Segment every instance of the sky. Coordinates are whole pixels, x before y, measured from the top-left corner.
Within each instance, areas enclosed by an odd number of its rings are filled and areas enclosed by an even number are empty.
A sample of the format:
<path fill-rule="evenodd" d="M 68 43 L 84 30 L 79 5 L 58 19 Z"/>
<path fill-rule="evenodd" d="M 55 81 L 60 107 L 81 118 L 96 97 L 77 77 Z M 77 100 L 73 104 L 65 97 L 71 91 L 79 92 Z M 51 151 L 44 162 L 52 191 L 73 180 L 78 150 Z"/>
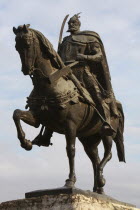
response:
<path fill-rule="evenodd" d="M 104 175 L 106 179 L 105 191 L 107 195 L 111 196 L 116 199 L 133 204 L 140 208 L 140 155 L 140 143 L 139 139 L 140 133 L 139 109 L 140 105 L 140 95 L 139 91 L 140 87 L 140 55 L 139 51 L 140 47 L 140 0 L 105 0 L 85 0 L 73 0 L 69 1 L 61 0 L 53 0 L 49 1 L 45 0 L 0 0 L 0 117 L 1 115 L 0 125 L 0 202 L 24 198 L 25 192 L 41 189 L 55 188 L 63 186 L 68 175 L 68 162 L 65 149 L 66 145 L 64 136 L 56 133 L 52 137 L 53 146 L 48 148 L 34 146 L 32 150 L 28 152 L 22 149 L 16 135 L 16 129 L 12 119 L 13 111 L 18 108 L 24 111 L 26 103 L 26 97 L 28 97 L 32 89 L 32 84 L 30 78 L 22 74 L 19 56 L 15 49 L 15 36 L 12 30 L 13 26 L 17 27 L 19 25 L 30 23 L 32 28 L 36 29 L 43 33 L 50 41 L 56 50 L 59 37 L 59 33 L 63 19 L 68 13 L 71 16 L 81 11 L 81 30 L 88 30 L 95 31 L 100 34 L 105 47 L 112 79 L 112 83 L 116 97 L 122 103 L 125 116 L 125 132 L 124 132 L 126 159 L 126 164 L 118 161 L 115 145 L 114 143 L 112 149 L 113 157 L 104 169 Z M 76 145 L 76 172 L 77 178 L 76 187 L 86 190 L 92 190 L 93 184 L 93 177 L 91 164 L 77 138 Z M 26 133 L 27 139 L 33 140 L 38 133 L 40 129 L 36 129 L 28 125 L 22 124 Z M 100 155 L 102 158 L 102 145 L 99 146 Z M 66 35 L 67 23 L 64 30 L 63 38 Z"/>

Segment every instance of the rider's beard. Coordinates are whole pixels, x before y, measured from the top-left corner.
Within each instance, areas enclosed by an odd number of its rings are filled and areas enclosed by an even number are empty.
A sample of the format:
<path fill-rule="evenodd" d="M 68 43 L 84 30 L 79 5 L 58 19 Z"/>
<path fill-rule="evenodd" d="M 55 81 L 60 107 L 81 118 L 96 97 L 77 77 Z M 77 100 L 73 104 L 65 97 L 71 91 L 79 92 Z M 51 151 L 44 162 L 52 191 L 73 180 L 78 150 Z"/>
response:
<path fill-rule="evenodd" d="M 68 32 L 78 32 L 80 28 L 79 26 L 72 26 L 74 27 L 69 27 L 67 31 Z"/>

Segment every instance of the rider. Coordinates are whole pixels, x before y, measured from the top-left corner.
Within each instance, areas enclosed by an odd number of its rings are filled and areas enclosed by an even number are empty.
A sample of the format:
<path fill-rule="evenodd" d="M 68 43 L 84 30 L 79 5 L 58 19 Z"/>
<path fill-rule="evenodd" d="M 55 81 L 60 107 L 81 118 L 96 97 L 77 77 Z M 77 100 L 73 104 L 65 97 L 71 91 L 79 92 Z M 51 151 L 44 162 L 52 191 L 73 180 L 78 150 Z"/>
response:
<path fill-rule="evenodd" d="M 74 62 L 75 60 L 80 61 L 76 66 L 72 67 L 73 73 L 78 79 L 81 83 L 89 92 L 91 96 L 95 102 L 98 110 L 103 117 L 108 123 L 104 128 L 111 133 L 112 128 L 109 126 L 110 122 L 110 115 L 118 118 L 118 114 L 115 97 L 113 92 L 109 70 L 105 53 L 103 44 L 101 40 L 99 35 L 95 32 L 91 31 L 80 31 L 81 23 L 79 19 L 79 13 L 71 17 L 68 23 L 68 30 L 71 34 L 63 39 L 62 45 L 60 44 L 58 52 L 64 63 L 67 65 Z M 109 107 L 105 104 L 108 103 Z"/>

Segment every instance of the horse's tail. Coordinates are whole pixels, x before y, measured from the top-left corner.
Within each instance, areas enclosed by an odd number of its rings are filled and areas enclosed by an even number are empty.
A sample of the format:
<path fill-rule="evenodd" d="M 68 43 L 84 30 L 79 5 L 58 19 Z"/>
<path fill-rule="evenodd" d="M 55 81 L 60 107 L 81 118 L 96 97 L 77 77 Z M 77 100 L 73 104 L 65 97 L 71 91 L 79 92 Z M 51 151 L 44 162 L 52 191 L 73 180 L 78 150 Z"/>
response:
<path fill-rule="evenodd" d="M 125 160 L 125 156 L 124 141 L 123 135 L 124 129 L 124 115 L 122 105 L 119 101 L 117 101 L 117 105 L 119 113 L 120 114 L 119 123 L 116 135 L 114 139 L 114 140 L 116 144 L 117 152 L 119 161 L 126 162 Z"/>

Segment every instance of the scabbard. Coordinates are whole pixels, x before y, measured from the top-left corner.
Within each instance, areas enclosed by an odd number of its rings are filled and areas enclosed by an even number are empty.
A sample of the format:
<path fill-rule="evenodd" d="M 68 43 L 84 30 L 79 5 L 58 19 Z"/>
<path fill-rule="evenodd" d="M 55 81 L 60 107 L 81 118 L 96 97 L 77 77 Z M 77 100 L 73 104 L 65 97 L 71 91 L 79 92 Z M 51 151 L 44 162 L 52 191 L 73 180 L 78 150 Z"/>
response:
<path fill-rule="evenodd" d="M 64 66 L 62 69 L 58 70 L 50 75 L 49 78 L 48 77 L 50 83 L 52 83 L 56 81 L 61 77 L 63 76 L 67 76 L 68 74 L 72 73 L 72 71 L 71 67 L 72 67 L 79 63 L 80 62 L 76 61 L 72 63 L 67 66 Z"/>

